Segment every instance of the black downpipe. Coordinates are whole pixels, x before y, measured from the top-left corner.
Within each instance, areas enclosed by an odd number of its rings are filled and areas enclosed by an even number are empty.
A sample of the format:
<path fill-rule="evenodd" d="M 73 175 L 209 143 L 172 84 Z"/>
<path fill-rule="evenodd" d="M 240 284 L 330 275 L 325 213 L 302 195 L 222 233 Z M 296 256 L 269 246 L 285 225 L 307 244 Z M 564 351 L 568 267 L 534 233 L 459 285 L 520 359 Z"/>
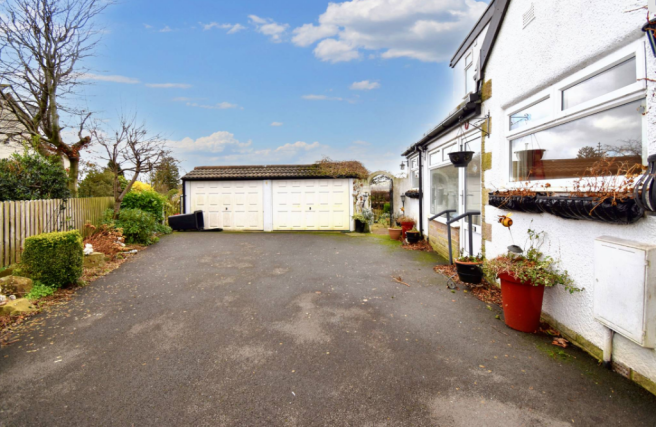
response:
<path fill-rule="evenodd" d="M 419 201 L 419 228 L 420 236 L 424 237 L 423 236 L 423 199 L 424 195 L 423 190 L 423 177 L 422 156 L 422 152 L 420 147 L 419 152 L 419 159 L 418 163 L 419 169 L 419 196 L 420 194 Z"/>
<path fill-rule="evenodd" d="M 182 195 L 180 203 L 181 203 L 180 212 L 181 214 L 185 214 L 186 213 L 185 209 L 186 195 L 186 181 L 184 180 L 182 180 Z"/>

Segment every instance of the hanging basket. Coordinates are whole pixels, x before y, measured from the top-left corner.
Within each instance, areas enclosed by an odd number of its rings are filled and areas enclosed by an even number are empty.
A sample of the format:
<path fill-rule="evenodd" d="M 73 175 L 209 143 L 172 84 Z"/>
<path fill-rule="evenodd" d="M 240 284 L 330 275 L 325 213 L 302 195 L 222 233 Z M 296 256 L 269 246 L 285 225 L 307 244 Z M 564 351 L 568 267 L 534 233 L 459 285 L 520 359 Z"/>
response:
<path fill-rule="evenodd" d="M 471 151 L 459 151 L 455 152 L 448 153 L 451 163 L 456 167 L 461 168 L 467 167 L 473 158 L 475 152 Z"/>

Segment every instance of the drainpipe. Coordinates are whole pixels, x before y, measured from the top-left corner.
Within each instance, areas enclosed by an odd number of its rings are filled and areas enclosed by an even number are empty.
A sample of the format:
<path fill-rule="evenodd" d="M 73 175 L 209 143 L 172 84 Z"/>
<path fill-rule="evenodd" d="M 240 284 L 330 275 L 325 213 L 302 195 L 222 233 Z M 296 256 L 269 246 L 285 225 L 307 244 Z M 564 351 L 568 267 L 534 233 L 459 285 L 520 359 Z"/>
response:
<path fill-rule="evenodd" d="M 185 214 L 186 212 L 186 205 L 185 207 L 186 199 L 186 182 L 183 178 L 182 183 L 182 192 L 181 203 L 180 212 L 181 214 Z"/>
<path fill-rule="evenodd" d="M 419 170 L 419 195 L 420 193 L 419 202 L 419 228 L 420 236 L 424 237 L 423 236 L 423 200 L 424 196 L 423 189 L 423 174 L 422 157 L 423 153 L 420 146 L 419 148 L 418 164 Z"/>
<path fill-rule="evenodd" d="M 602 366 L 612 371 L 612 357 L 613 343 L 613 339 L 615 332 L 607 327 L 607 334 L 604 342 L 603 353 L 603 361 Z"/>

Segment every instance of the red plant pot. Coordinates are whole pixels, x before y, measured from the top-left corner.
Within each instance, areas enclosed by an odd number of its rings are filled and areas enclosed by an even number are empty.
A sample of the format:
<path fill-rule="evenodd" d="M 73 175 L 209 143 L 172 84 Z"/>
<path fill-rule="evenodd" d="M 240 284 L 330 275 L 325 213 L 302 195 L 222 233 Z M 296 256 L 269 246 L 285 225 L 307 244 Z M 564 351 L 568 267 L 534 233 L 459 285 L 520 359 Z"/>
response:
<path fill-rule="evenodd" d="M 501 281 L 502 298 L 505 322 L 507 326 L 513 329 L 529 333 L 533 333 L 538 331 L 540 324 L 540 318 L 544 292 L 544 286 L 534 286 L 529 283 L 525 283 L 520 282 L 513 276 L 509 274 L 498 274 Z"/>
<path fill-rule="evenodd" d="M 402 222 L 400 223 L 402 228 L 402 239 L 405 240 L 406 236 L 406 232 L 412 230 L 413 226 L 414 228 L 415 222 L 413 221 L 409 221 L 407 222 Z"/>

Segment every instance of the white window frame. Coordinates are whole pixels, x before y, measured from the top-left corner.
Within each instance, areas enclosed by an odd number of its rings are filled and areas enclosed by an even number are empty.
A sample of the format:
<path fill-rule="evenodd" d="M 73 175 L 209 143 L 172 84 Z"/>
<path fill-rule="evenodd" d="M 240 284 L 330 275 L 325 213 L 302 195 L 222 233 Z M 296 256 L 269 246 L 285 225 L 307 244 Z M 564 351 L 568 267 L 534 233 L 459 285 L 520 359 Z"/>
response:
<path fill-rule="evenodd" d="M 474 55 L 474 51 L 475 50 L 471 49 L 468 54 L 465 55 L 464 70 L 464 80 L 465 84 L 464 91 L 465 92 L 464 97 L 465 99 L 471 92 L 472 94 L 473 90 L 468 90 L 468 86 L 474 86 L 473 79 L 469 82 L 467 77 L 469 69 L 475 66 L 473 61 Z M 470 62 L 468 64 L 467 61 L 469 58 Z"/>
<path fill-rule="evenodd" d="M 412 185 L 414 174 L 419 171 L 419 157 L 420 156 L 416 155 L 415 156 L 409 159 L 409 174 L 410 182 Z M 411 187 L 414 188 L 416 187 Z"/>
<path fill-rule="evenodd" d="M 512 141 L 520 138 L 626 104 L 646 97 L 646 65 L 645 42 L 641 40 L 630 44 L 549 87 L 506 109 L 504 117 L 507 143 L 505 153 L 502 159 L 506 184 L 506 188 L 517 188 L 523 184 L 519 181 L 511 181 L 511 171 Z M 562 109 L 562 92 L 577 84 L 597 75 L 633 57 L 636 57 L 636 82 L 630 85 L 587 101 L 565 110 Z M 514 130 L 510 130 L 510 116 L 538 103 L 548 98 L 551 103 L 551 113 L 549 117 L 533 122 Z M 539 180 L 530 181 L 537 188 L 548 182 L 551 186 L 549 191 L 571 191 L 575 181 L 572 177 L 563 179 Z M 646 114 L 642 118 L 643 148 L 646 150 L 648 121 Z"/>

